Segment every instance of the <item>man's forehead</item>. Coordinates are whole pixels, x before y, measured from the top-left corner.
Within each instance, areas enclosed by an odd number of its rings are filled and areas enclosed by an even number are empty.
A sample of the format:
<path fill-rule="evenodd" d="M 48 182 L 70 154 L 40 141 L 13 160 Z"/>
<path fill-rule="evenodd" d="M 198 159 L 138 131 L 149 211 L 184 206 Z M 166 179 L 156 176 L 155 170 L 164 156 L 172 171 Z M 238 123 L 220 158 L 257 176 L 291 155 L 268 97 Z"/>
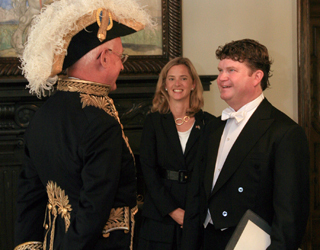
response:
<path fill-rule="evenodd" d="M 245 64 L 244 62 L 240 62 L 235 60 L 229 59 L 231 58 L 225 58 L 227 59 L 223 59 L 219 61 L 218 67 L 238 67 L 242 65 L 246 65 Z"/>

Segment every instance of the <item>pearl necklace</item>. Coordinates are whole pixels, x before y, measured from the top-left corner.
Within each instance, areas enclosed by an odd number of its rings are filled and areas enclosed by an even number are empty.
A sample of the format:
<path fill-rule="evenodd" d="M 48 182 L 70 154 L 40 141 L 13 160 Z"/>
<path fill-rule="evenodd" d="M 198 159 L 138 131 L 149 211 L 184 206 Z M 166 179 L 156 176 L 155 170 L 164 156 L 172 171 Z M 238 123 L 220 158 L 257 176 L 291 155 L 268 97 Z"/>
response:
<path fill-rule="evenodd" d="M 186 122 L 187 122 L 190 120 L 190 116 L 184 116 L 183 118 L 179 118 L 175 119 L 175 124 L 179 126 L 185 123 Z"/>

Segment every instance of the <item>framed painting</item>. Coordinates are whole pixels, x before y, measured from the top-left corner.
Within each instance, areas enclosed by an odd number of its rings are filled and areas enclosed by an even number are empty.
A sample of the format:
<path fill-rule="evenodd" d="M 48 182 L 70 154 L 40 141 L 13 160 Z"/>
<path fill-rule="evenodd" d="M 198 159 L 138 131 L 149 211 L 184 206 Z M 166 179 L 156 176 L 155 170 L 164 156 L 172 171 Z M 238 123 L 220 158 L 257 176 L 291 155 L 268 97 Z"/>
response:
<path fill-rule="evenodd" d="M 125 76 L 136 75 L 155 75 L 159 73 L 164 65 L 172 58 L 182 55 L 182 29 L 181 0 L 140 0 L 141 4 L 149 11 L 157 24 L 154 30 L 145 30 L 122 38 L 124 52 L 130 55 L 129 59 L 124 65 L 124 69 L 120 74 Z M 29 12 L 40 11 L 39 0 L 2 0 L 0 4 L 0 77 L 22 76 L 19 67 L 19 55 L 23 50 L 23 45 L 28 29 L 29 21 L 20 21 L 29 19 L 23 16 Z M 42 0 L 43 3 L 51 0 Z"/>

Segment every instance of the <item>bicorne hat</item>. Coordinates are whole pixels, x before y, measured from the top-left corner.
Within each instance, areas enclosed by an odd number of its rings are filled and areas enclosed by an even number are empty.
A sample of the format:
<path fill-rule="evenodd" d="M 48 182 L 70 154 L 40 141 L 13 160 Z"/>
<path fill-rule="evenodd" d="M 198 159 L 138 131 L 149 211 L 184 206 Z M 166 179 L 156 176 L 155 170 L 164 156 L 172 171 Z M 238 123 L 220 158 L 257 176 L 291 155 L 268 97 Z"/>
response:
<path fill-rule="evenodd" d="M 69 67 L 90 51 L 100 45 L 117 37 L 125 36 L 141 30 L 146 27 L 151 28 L 154 24 L 149 14 L 134 0 L 55 0 L 50 4 L 45 6 L 40 13 L 33 20 L 21 59 L 21 68 L 23 74 L 29 82 L 27 86 L 32 94 L 35 93 L 39 98 L 46 95 L 46 91 L 51 91 L 58 78 L 57 74 Z"/>

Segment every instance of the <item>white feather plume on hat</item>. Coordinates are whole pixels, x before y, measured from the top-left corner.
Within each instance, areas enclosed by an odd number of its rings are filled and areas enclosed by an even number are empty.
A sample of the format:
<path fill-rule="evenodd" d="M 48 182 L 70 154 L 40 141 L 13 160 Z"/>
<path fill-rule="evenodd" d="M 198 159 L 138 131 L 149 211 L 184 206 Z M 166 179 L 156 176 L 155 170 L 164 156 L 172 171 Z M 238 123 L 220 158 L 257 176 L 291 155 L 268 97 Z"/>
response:
<path fill-rule="evenodd" d="M 66 54 L 69 43 L 71 39 L 75 34 L 84 29 L 91 23 L 81 22 L 81 19 L 85 16 L 94 16 L 94 12 L 99 8 L 103 8 L 112 13 L 112 18 L 117 20 L 120 23 L 124 23 L 137 31 L 145 27 L 152 27 L 154 24 L 149 14 L 134 0 L 55 0 L 52 4 L 45 6 L 39 15 L 35 16 L 28 37 L 22 57 L 20 59 L 22 72 L 29 82 L 27 86 L 32 94 L 35 93 L 38 97 L 45 96 L 45 90 L 51 91 L 58 78 L 56 74 L 61 72 L 52 72 L 52 68 L 56 61 L 59 54 L 63 59 Z M 64 39 L 69 36 L 70 39 Z"/>

